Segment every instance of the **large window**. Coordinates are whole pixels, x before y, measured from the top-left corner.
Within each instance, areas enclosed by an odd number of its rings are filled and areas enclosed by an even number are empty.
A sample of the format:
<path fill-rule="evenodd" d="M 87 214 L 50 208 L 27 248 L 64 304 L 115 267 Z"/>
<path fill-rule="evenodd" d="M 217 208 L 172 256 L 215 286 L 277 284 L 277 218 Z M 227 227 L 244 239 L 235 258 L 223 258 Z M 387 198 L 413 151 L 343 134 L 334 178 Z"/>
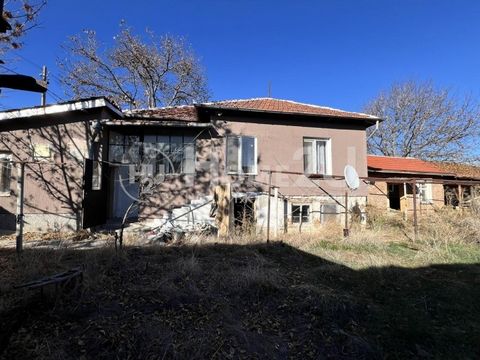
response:
<path fill-rule="evenodd" d="M 142 140 L 141 136 L 127 135 L 111 132 L 110 136 L 109 151 L 109 161 L 114 162 L 136 164 L 141 164 L 143 172 L 147 175 L 153 176 L 159 174 L 179 174 L 181 173 L 190 174 L 195 172 L 195 141 L 193 136 L 173 135 L 144 135 Z"/>
<path fill-rule="evenodd" d="M 109 161 L 114 162 L 135 164 L 139 163 L 140 159 L 140 137 L 133 135 L 125 135 L 114 132 L 111 131 L 109 141 Z"/>
<path fill-rule="evenodd" d="M 291 210 L 291 215 L 292 223 L 301 223 L 299 222 L 305 223 L 310 221 L 310 215 L 309 217 L 310 210 L 310 206 L 308 205 L 292 205 Z"/>
<path fill-rule="evenodd" d="M 11 173 L 11 155 L 9 154 L 4 153 L 0 154 L 0 194 L 3 195 L 10 195 Z"/>
<path fill-rule="evenodd" d="M 324 139 L 304 138 L 303 142 L 304 158 L 304 172 L 307 174 L 312 174 L 331 175 L 331 164 L 330 139 Z"/>
<path fill-rule="evenodd" d="M 242 137 L 234 136 L 229 136 L 227 139 L 227 172 L 231 174 L 256 174 L 257 170 L 257 146 L 255 137 L 241 136 Z"/>
<path fill-rule="evenodd" d="M 195 148 L 193 136 L 185 136 L 147 135 L 144 137 L 143 150 L 143 164 L 149 166 L 148 172 L 152 172 L 154 175 L 159 174 L 190 174 L 195 172 Z"/>

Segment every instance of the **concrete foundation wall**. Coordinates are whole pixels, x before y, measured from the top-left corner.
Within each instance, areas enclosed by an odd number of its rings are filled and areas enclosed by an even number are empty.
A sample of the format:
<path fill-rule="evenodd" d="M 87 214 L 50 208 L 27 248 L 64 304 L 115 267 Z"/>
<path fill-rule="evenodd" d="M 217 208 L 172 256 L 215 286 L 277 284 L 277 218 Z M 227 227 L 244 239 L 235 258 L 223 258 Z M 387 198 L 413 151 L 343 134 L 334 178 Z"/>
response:
<path fill-rule="evenodd" d="M 270 232 L 271 237 L 280 236 L 285 230 L 289 233 L 308 232 L 320 230 L 323 225 L 329 222 L 334 222 L 343 224 L 345 218 L 344 212 L 345 196 L 339 196 L 331 197 L 323 196 L 296 196 L 294 197 L 280 198 L 276 201 L 272 196 L 271 203 Z M 262 195 L 257 198 L 256 205 L 256 220 L 257 232 L 261 234 L 266 234 L 267 225 L 268 203 L 268 195 Z M 356 216 L 358 216 L 358 221 L 364 220 L 364 214 L 367 198 L 364 196 L 350 196 L 348 202 L 349 214 L 349 223 Z M 308 205 L 310 209 L 309 222 L 296 223 L 292 223 L 292 205 Z"/>
<path fill-rule="evenodd" d="M 77 228 L 77 219 L 70 214 L 25 214 L 24 219 L 24 231 L 28 232 L 43 231 L 47 230 L 52 231 L 75 231 Z"/>
<path fill-rule="evenodd" d="M 164 212 L 161 216 L 143 219 L 143 222 L 148 226 L 153 227 L 171 225 L 181 228 L 191 228 L 201 224 L 208 224 L 215 225 L 215 218 L 210 216 L 211 204 L 212 196 L 206 196 L 190 201 L 187 205 L 174 208 L 169 211 Z"/>

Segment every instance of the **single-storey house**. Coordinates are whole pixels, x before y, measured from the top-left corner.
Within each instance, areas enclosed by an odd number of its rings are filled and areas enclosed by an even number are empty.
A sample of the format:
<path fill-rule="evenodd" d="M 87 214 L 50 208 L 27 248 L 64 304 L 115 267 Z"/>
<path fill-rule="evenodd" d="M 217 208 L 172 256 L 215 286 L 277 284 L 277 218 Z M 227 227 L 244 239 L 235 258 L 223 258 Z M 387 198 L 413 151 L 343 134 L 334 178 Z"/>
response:
<path fill-rule="evenodd" d="M 286 100 L 267 98 L 222 101 L 143 110 L 123 111 L 102 96 L 46 106 L 0 112 L 0 149 L 2 165 L 0 202 L 2 227 L 11 227 L 16 214 L 18 169 L 23 162 L 25 167 L 25 198 L 24 217 L 26 230 L 71 229 L 87 228 L 121 221 L 126 216 L 133 220 L 153 224 L 168 221 L 176 223 L 223 222 L 228 229 L 248 223 L 263 232 L 267 225 L 275 232 L 301 228 L 311 228 L 330 219 L 335 219 L 345 211 L 345 181 L 338 178 L 347 164 L 354 166 L 361 177 L 367 177 L 366 129 L 381 120 L 375 116 Z M 365 207 L 369 187 L 362 182 L 360 188 L 349 192 L 348 207 Z"/>
<path fill-rule="evenodd" d="M 447 205 L 457 207 L 468 207 L 472 205 L 472 200 L 480 196 L 480 185 L 474 183 L 476 182 L 480 183 L 480 167 L 468 164 L 449 162 L 435 162 L 436 166 L 447 172 L 454 173 L 456 181 L 444 185 L 445 203 Z M 471 184 L 468 182 L 474 182 Z"/>
<path fill-rule="evenodd" d="M 454 206 L 465 206 L 469 204 L 480 184 L 480 172 L 478 167 L 464 164 L 426 161 L 419 159 L 407 157 L 398 157 L 367 155 L 369 191 L 368 198 L 368 204 L 381 209 L 399 211 L 406 215 L 413 212 L 415 196 L 418 213 L 428 213 L 445 205 Z"/>

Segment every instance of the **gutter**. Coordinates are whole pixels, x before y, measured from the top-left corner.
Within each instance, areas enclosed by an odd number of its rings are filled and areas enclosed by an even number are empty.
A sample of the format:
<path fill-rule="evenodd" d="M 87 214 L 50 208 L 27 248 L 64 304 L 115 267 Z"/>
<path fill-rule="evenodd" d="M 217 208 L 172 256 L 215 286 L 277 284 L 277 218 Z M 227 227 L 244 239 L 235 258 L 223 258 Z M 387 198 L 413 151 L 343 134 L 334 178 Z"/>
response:
<path fill-rule="evenodd" d="M 369 172 L 373 172 L 381 174 L 397 174 L 406 175 L 413 174 L 418 175 L 439 176 L 443 177 L 450 176 L 455 177 L 456 175 L 452 173 L 436 173 L 428 172 L 412 171 L 404 172 L 406 171 L 394 170 L 380 170 L 372 168 L 368 168 L 367 171 Z"/>

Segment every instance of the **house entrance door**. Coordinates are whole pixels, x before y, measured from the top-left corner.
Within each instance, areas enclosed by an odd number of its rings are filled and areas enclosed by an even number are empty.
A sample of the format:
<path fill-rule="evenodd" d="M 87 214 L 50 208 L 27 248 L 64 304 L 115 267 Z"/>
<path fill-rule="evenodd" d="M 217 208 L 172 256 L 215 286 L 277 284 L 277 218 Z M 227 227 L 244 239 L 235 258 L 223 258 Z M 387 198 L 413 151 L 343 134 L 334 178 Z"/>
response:
<path fill-rule="evenodd" d="M 391 209 L 400 210 L 400 184 L 388 184 L 388 195 L 390 206 Z"/>
<path fill-rule="evenodd" d="M 139 185 L 133 174 L 130 176 L 130 165 L 120 165 L 112 168 L 113 194 L 111 216 L 116 219 L 122 219 L 127 209 L 139 196 Z M 138 210 L 136 207 L 129 213 L 129 218 L 136 218 L 138 215 Z"/>

